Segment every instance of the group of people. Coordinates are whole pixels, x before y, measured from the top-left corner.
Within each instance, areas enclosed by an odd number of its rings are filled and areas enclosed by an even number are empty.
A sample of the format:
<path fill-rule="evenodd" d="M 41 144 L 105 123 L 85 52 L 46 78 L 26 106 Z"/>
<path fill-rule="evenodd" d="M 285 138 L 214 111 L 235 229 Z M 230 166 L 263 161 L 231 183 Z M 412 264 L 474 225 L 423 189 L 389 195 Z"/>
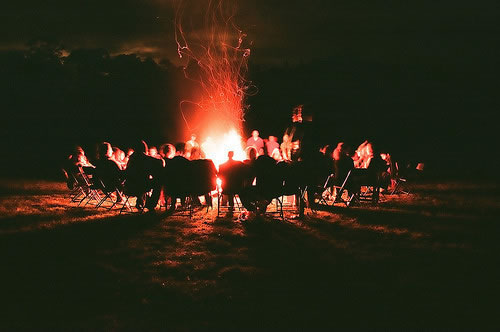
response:
<path fill-rule="evenodd" d="M 76 147 L 73 153 L 69 155 L 63 167 L 66 173 L 69 186 L 73 186 L 78 174 L 82 172 L 100 181 L 103 186 L 116 192 L 116 201 L 121 204 L 125 199 L 125 195 L 137 197 L 136 207 L 153 211 L 158 203 L 165 206 L 167 198 L 171 200 L 170 208 L 175 209 L 175 202 L 180 198 L 182 205 L 186 197 L 190 197 L 195 204 L 202 204 L 196 195 L 189 195 L 193 192 L 205 197 L 205 204 L 211 206 L 212 200 L 210 193 L 216 186 L 215 180 L 217 176 L 224 182 L 230 165 L 233 161 L 234 152 L 230 151 L 228 162 L 220 166 L 221 171 L 217 175 L 217 170 L 212 161 L 205 159 L 204 151 L 197 141 L 194 133 L 186 143 L 181 142 L 174 145 L 168 143 L 163 145 L 158 149 L 154 146 L 148 147 L 147 143 L 141 140 L 125 152 L 107 142 L 103 142 L 97 145 L 95 158 L 89 159 L 82 147 Z M 248 165 L 259 157 L 274 161 L 282 159 L 279 146 L 275 137 L 265 141 L 258 137 L 259 132 L 255 131 L 250 139 L 254 143 L 246 145 L 247 159 L 243 164 Z M 201 172 L 206 172 L 205 177 L 214 179 L 213 183 L 202 184 L 201 189 L 194 190 L 193 187 L 200 188 L 199 184 L 194 185 L 195 177 Z M 189 167 L 197 169 L 189 174 L 185 172 Z M 252 211 L 252 203 L 248 203 L 247 208 Z M 67 176 L 73 174 L 77 176 Z"/>
<path fill-rule="evenodd" d="M 168 195 L 172 197 L 173 203 L 171 207 L 175 208 L 176 197 L 184 200 L 184 195 L 178 194 L 189 181 L 178 177 L 189 161 L 193 161 L 213 177 L 217 176 L 224 182 L 230 178 L 235 178 L 233 170 L 244 165 L 266 165 L 291 163 L 291 158 L 295 143 L 288 135 L 284 135 L 283 141 L 280 145 L 274 135 L 265 140 L 259 137 L 259 132 L 255 129 L 246 143 L 247 160 L 241 162 L 233 159 L 234 152 L 229 150 L 227 162 L 219 166 L 218 174 L 213 162 L 206 160 L 203 149 L 197 141 L 197 137 L 193 134 L 187 142 L 173 145 L 168 143 L 161 145 L 159 149 L 154 146 L 149 146 L 143 141 L 139 141 L 125 152 L 107 142 L 99 143 L 95 160 L 89 161 L 82 147 L 77 147 L 67 160 L 67 164 L 64 168 L 70 173 L 74 173 L 81 168 L 87 173 L 96 175 L 105 186 L 115 191 L 118 203 L 124 200 L 123 193 L 137 197 L 137 207 L 153 211 L 159 202 L 164 205 Z M 340 185 L 349 171 L 355 168 L 369 169 L 383 188 L 389 186 L 393 171 L 390 154 L 376 152 L 371 142 L 365 141 L 353 153 L 342 141 L 334 147 L 327 145 L 318 151 L 331 165 L 329 172 L 334 174 L 335 185 Z M 246 208 L 252 210 L 256 208 L 255 203 L 258 199 L 252 197 L 251 190 L 239 195 Z M 246 179 L 240 179 L 237 186 L 250 188 L 255 185 L 255 170 L 247 172 Z M 264 168 L 260 170 L 260 187 L 265 187 L 265 181 L 270 183 L 279 176 L 268 176 L 269 171 Z M 198 195 L 204 194 L 206 204 L 211 205 L 212 200 L 208 193 L 214 189 L 215 183 L 207 183 Z M 233 193 L 241 188 L 228 188 L 224 189 L 227 194 L 229 205 L 233 205 Z M 199 203 L 198 198 L 193 196 L 193 201 Z M 250 182 L 250 185 L 242 183 L 242 181 Z M 166 174 L 165 168 L 169 170 L 170 174 Z M 194 178 L 194 173 L 187 178 Z M 235 183 L 234 179 L 227 182 Z M 268 201 L 270 196 L 269 196 L 263 201 Z"/>
<path fill-rule="evenodd" d="M 145 208 L 152 211 L 157 205 L 160 198 L 164 199 L 162 188 L 167 177 L 164 170 L 167 163 L 171 164 L 170 171 L 178 164 L 189 160 L 196 152 L 192 145 L 184 143 L 162 145 L 159 150 L 154 146 L 148 147 L 147 143 L 140 140 L 125 153 L 117 147 L 112 147 L 110 143 L 104 141 L 98 145 L 95 158 L 91 162 L 81 147 L 76 147 L 73 153 L 69 155 L 63 168 L 67 176 L 69 186 L 73 185 L 79 174 L 84 173 L 99 181 L 104 188 L 116 191 L 116 198 L 118 203 L 125 201 L 124 194 L 137 197 L 136 206 L 141 209 Z M 170 182 L 174 181 L 175 177 L 171 176 Z M 73 173 L 77 176 L 68 176 Z"/>
<path fill-rule="evenodd" d="M 263 155 L 267 155 L 277 161 L 291 161 L 292 147 L 292 143 L 289 135 L 285 134 L 283 137 L 283 141 L 280 145 L 276 136 L 270 136 L 266 139 L 259 138 L 259 132 L 253 129 L 251 137 L 246 141 L 246 147 L 247 155 L 250 153 L 254 153 L 258 156 Z M 253 152 L 249 152 L 253 150 Z"/>
<path fill-rule="evenodd" d="M 366 170 L 365 176 L 369 178 L 375 184 L 374 189 L 375 200 L 378 201 L 379 189 L 388 189 L 395 186 L 396 170 L 389 153 L 377 151 L 372 143 L 368 141 L 364 141 L 354 152 L 343 142 L 338 143 L 333 151 L 329 151 L 329 145 L 323 148 L 324 153 L 333 160 L 334 170 L 334 180 L 337 185 L 340 185 L 347 175 L 349 171 L 356 169 L 362 170 Z M 350 189 L 348 185 L 347 189 Z"/>

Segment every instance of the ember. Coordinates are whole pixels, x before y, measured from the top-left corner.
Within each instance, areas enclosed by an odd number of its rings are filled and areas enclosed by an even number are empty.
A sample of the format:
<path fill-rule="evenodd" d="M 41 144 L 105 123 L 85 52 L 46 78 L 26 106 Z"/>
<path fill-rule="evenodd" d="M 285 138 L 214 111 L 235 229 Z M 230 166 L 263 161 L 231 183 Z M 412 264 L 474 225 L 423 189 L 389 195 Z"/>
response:
<path fill-rule="evenodd" d="M 236 11 L 222 0 L 209 2 L 206 9 L 206 16 L 200 20 L 203 24 L 201 31 L 192 27 L 191 31 L 186 31 L 183 25 L 183 13 L 187 6 L 181 2 L 177 10 L 175 25 L 176 31 L 175 36 L 178 54 L 180 58 L 185 60 L 184 74 L 186 78 L 195 84 L 195 100 L 183 100 L 180 104 L 180 110 L 187 129 L 191 132 L 196 131 L 206 138 L 201 146 L 207 158 L 212 159 L 217 166 L 227 160 L 227 152 L 231 150 L 235 152 L 235 160 L 245 160 L 245 155 L 241 142 L 242 125 L 244 114 L 248 107 L 245 103 L 245 98 L 253 89 L 253 85 L 245 78 L 250 50 L 245 40 L 246 34 L 235 25 L 231 19 Z M 191 66 L 196 67 L 194 71 Z"/>

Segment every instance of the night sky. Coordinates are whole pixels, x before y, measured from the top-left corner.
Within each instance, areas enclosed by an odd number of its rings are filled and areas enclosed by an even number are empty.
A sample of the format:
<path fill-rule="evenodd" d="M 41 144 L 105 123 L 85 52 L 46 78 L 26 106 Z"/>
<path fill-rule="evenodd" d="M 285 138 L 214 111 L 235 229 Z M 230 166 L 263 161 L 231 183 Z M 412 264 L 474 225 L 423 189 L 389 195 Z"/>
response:
<path fill-rule="evenodd" d="M 248 76 L 260 91 L 248 99 L 250 109 L 247 115 L 246 131 L 258 126 L 264 135 L 273 134 L 280 137 L 293 105 L 302 104 L 312 114 L 327 143 L 345 139 L 355 145 L 369 138 L 409 159 L 420 159 L 441 167 L 453 164 L 458 171 L 497 168 L 498 160 L 491 153 L 497 145 L 495 117 L 498 110 L 498 62 L 500 51 L 499 5 L 497 1 L 318 1 L 281 1 L 233 1 L 238 7 L 234 22 L 248 34 L 247 40 L 252 42 Z M 174 12 L 178 2 L 153 0 L 57 1 L 17 1 L 3 4 L 0 19 L 1 111 L 5 120 L 1 126 L 2 148 L 22 163 L 34 156 L 52 163 L 61 151 L 74 144 L 91 144 L 95 141 L 114 138 L 118 144 L 127 144 L 127 136 L 141 136 L 158 144 L 183 138 L 175 118 L 178 93 L 182 88 L 176 68 L 180 65 L 174 39 Z M 58 49 L 59 56 L 72 56 L 72 66 L 52 65 L 44 53 Z M 195 20 L 189 24 L 195 28 L 204 1 L 183 1 Z M 491 161 L 480 167 L 465 160 L 484 158 Z M 106 74 L 105 78 L 90 77 L 92 71 Z"/>

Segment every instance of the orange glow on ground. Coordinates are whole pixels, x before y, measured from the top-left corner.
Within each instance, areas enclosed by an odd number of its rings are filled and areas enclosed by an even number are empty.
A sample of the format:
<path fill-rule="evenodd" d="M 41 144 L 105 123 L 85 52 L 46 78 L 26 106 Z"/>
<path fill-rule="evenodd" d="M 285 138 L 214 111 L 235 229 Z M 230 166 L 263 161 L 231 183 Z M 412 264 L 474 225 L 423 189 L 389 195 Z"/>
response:
<path fill-rule="evenodd" d="M 241 161 L 245 159 L 246 155 L 243 147 L 242 138 L 234 128 L 225 133 L 218 133 L 207 137 L 205 141 L 201 145 L 201 147 L 204 152 L 207 159 L 211 159 L 214 163 L 217 169 L 219 169 L 219 165 L 227 161 L 228 159 L 227 155 L 229 151 L 234 151 L 234 160 L 238 160 Z"/>

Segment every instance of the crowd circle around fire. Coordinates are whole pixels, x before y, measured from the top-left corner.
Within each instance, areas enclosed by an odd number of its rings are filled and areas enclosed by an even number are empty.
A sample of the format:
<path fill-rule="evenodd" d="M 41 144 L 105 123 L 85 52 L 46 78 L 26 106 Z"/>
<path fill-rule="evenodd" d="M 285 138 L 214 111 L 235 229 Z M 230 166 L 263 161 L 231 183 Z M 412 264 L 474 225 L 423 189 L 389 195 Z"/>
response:
<path fill-rule="evenodd" d="M 121 206 L 120 212 L 133 209 L 131 198 L 135 198 L 134 206 L 138 211 L 156 212 L 164 206 L 168 214 L 187 207 L 213 207 L 213 201 L 216 196 L 218 213 L 224 206 L 230 216 L 238 206 L 240 219 L 246 219 L 265 212 L 272 201 L 278 199 L 282 211 L 286 196 L 299 215 L 303 215 L 305 207 L 320 203 L 343 203 L 348 206 L 360 203 L 362 197 L 369 191 L 372 203 L 376 204 L 380 198 L 380 193 L 395 193 L 403 180 L 399 174 L 399 164 L 393 161 L 389 153 L 377 151 L 373 143 L 366 140 L 354 151 L 343 142 L 325 146 L 308 153 L 303 150 L 304 138 L 293 129 L 285 132 L 280 143 L 275 135 L 263 140 L 255 129 L 245 143 L 240 139 L 241 151 L 223 151 L 227 160 L 215 160 L 210 152 L 214 147 L 205 142 L 199 143 L 196 134 L 192 134 L 188 141 L 175 144 L 166 143 L 158 147 L 149 146 L 142 139 L 125 151 L 106 142 L 99 143 L 94 159 L 90 158 L 79 145 L 68 157 L 62 167 L 73 202 L 86 205 L 94 201 L 97 207 L 105 206 L 108 201 L 112 207 Z"/>

